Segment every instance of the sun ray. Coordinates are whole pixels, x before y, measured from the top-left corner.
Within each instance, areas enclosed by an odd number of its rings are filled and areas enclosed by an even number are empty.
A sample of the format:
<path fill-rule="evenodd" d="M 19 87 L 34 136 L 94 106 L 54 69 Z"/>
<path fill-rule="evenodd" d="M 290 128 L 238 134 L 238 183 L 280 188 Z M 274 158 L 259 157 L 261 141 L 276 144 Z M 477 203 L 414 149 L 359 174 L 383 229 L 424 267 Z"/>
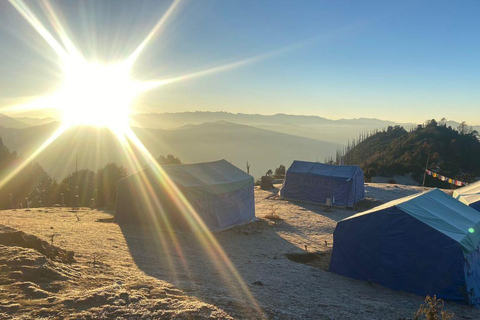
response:
<path fill-rule="evenodd" d="M 61 23 L 57 15 L 53 9 L 51 5 L 47 0 L 43 0 L 42 2 L 44 5 L 48 14 L 51 23 L 61 40 L 63 44 L 67 50 L 69 55 L 74 58 L 79 59 L 82 57 L 78 50 L 68 36 L 68 35 Z"/>
<path fill-rule="evenodd" d="M 286 52 L 292 50 L 299 48 L 308 44 L 316 40 L 316 38 L 314 38 L 272 51 L 262 54 L 218 66 L 213 67 L 193 72 L 170 78 L 158 80 L 151 80 L 142 82 L 142 87 L 143 91 L 149 91 L 161 86 L 177 82 L 189 80 L 191 79 L 228 71 L 251 64 Z"/>
<path fill-rule="evenodd" d="M 132 143 L 127 139 L 123 132 L 117 132 L 116 136 L 120 143 L 126 159 L 130 167 L 135 169 L 139 173 L 136 177 L 138 180 L 136 185 L 139 187 L 141 197 L 140 201 L 144 203 L 148 209 L 149 219 L 147 225 L 152 226 L 156 236 L 160 238 L 158 242 L 165 252 L 171 253 L 170 252 L 166 236 L 163 232 L 156 232 L 160 229 L 166 230 L 170 241 L 174 244 L 175 250 L 180 257 L 185 268 L 188 269 L 183 252 L 167 217 L 164 213 L 163 207 L 156 197 L 154 197 L 154 191 L 149 181 L 143 172 L 144 167 L 141 166 L 141 161 L 137 156 L 135 151 L 132 147 Z M 167 259 L 168 266 L 176 279 L 177 273 L 171 254 L 163 254 L 161 255 Z M 158 216 L 160 216 L 161 221 L 159 221 Z"/>
<path fill-rule="evenodd" d="M 124 132 L 125 137 L 140 151 L 140 155 L 155 173 L 159 182 L 165 186 L 165 190 L 169 190 L 169 196 L 185 219 L 189 223 L 194 235 L 202 245 L 202 247 L 209 256 L 227 285 L 229 284 L 230 274 L 243 293 L 259 314 L 264 314 L 236 268 L 223 249 L 212 233 L 205 224 L 188 200 L 169 177 L 155 159 L 132 131 L 129 129 Z M 236 288 L 231 287 L 231 290 L 236 290 Z M 144 181 L 148 184 L 147 180 Z"/>
<path fill-rule="evenodd" d="M 162 16 L 156 24 L 149 33 L 140 44 L 126 60 L 126 63 L 129 69 L 132 67 L 144 49 L 148 44 L 153 37 L 161 31 L 161 29 L 175 10 L 179 4 L 183 0 L 175 0 L 168 9 Z"/>
<path fill-rule="evenodd" d="M 51 108 L 55 108 L 52 106 L 50 106 L 53 96 L 49 95 L 45 95 L 41 96 L 37 96 L 17 98 L 16 100 L 21 99 L 26 101 L 20 103 L 1 107 L 0 109 L 2 112 L 15 113 L 23 112 L 27 111 L 42 110 Z"/>
<path fill-rule="evenodd" d="M 25 3 L 20 0 L 8 0 L 16 9 L 54 50 L 59 57 L 65 77 L 65 83 L 54 94 L 16 106 L 11 106 L 12 110 L 29 109 L 40 109 L 44 106 L 53 105 L 61 111 L 69 100 L 75 112 L 90 108 L 88 116 L 94 116 L 99 107 L 109 104 L 122 107 L 122 117 L 127 118 L 131 100 L 142 92 L 150 90 L 166 84 L 187 80 L 230 70 L 270 57 L 296 47 L 292 46 L 238 61 L 162 80 L 136 81 L 130 78 L 130 71 L 137 59 L 153 38 L 162 31 L 169 18 L 180 4 L 181 0 L 175 0 L 139 45 L 125 61 L 108 66 L 87 62 L 70 39 L 51 5 L 47 1 L 43 2 L 48 20 L 60 39 L 61 43 L 50 33 Z M 193 231 L 193 235 L 211 260 L 220 277 L 233 293 L 241 293 L 254 307 L 259 314 L 263 314 L 259 306 L 242 277 L 215 237 L 186 198 L 130 128 L 122 124 L 122 126 L 108 126 L 119 140 L 129 165 L 139 171 L 143 169 L 143 163 L 147 163 L 154 172 L 159 181 L 168 191 L 168 195 Z M 146 177 L 140 174 L 138 183 L 141 193 L 141 201 L 146 202 L 156 236 L 165 251 L 171 251 L 166 243 L 171 243 L 186 272 L 190 272 L 187 259 L 175 232 L 162 233 L 163 229 L 172 232 L 170 222 L 159 199 L 155 198 L 152 186 Z M 71 125 L 79 124 L 75 120 L 81 117 L 81 113 L 71 113 L 68 119 L 64 118 L 63 125 L 17 168 L 0 181 L 0 187 L 9 181 L 24 168 L 64 132 Z M 168 263 L 173 273 L 177 272 L 170 254 Z M 84 100 L 83 96 L 90 96 L 101 102 L 91 106 L 93 100 Z M 106 90 L 103 83 L 114 83 L 115 90 Z M 109 109 L 107 113 L 111 114 L 117 111 Z"/>
<path fill-rule="evenodd" d="M 37 157 L 68 128 L 65 126 L 60 126 L 47 140 L 28 157 L 22 161 L 22 163 L 0 180 L 0 189 L 6 184 L 10 181 L 20 172 L 32 161 Z"/>
<path fill-rule="evenodd" d="M 34 13 L 30 9 L 22 0 L 9 0 L 10 3 L 24 18 L 42 37 L 46 41 L 59 57 L 63 61 L 67 60 L 69 57 L 68 53 L 52 35 L 43 25 Z"/>

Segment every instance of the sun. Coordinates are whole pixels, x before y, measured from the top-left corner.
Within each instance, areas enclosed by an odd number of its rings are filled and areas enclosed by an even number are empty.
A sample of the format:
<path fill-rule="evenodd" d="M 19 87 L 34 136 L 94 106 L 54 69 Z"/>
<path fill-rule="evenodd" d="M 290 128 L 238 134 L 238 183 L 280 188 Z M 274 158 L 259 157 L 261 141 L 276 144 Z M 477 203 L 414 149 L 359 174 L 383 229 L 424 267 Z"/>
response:
<path fill-rule="evenodd" d="M 63 65 L 63 79 L 58 90 L 54 95 L 56 107 L 61 112 L 62 122 L 65 126 L 84 125 L 109 128 L 116 131 L 123 131 L 127 129 L 133 100 L 141 91 L 141 83 L 132 79 L 130 75 L 130 70 L 124 63 L 112 64 L 103 64 L 95 62 L 88 62 L 82 59 L 72 59 Z"/>

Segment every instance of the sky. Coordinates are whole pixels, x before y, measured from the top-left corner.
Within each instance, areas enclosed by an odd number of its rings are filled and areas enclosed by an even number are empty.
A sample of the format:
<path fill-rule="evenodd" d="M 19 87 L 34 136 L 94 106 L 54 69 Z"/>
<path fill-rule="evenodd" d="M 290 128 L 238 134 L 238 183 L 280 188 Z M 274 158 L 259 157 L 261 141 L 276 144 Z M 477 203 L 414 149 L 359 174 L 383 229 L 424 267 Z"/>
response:
<path fill-rule="evenodd" d="M 231 67 L 157 87 L 141 94 L 133 101 L 132 112 L 226 111 L 235 113 L 286 114 L 316 115 L 332 119 L 361 117 L 419 123 L 432 118 L 465 121 L 470 124 L 480 124 L 480 19 L 480 1 L 343 1 L 339 0 L 289 1 L 212 0 L 208 1 L 185 0 L 179 3 L 159 32 L 155 33 L 136 60 L 131 74 L 132 78 L 144 81 L 168 79 L 226 65 Z M 170 7 L 172 1 L 142 0 L 133 1 L 106 0 L 102 1 L 47 1 L 58 17 L 60 25 L 87 61 L 111 64 L 127 59 Z M 52 109 L 16 112 L 9 108 L 55 92 L 62 83 L 62 71 L 57 54 L 8 1 L 0 1 L 0 113 L 16 116 L 31 116 L 38 117 L 54 115 Z M 26 1 L 28 7 L 53 35 L 58 28 L 48 24 L 44 1 Z"/>

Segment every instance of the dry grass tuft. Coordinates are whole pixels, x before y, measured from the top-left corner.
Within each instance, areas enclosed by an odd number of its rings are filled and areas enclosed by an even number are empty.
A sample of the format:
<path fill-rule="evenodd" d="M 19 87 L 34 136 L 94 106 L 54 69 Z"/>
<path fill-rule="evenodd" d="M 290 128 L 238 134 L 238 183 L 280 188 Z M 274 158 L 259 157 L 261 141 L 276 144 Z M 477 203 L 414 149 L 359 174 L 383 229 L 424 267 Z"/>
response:
<path fill-rule="evenodd" d="M 420 305 L 419 309 L 415 312 L 414 317 L 415 320 L 421 320 L 423 315 L 427 320 L 448 320 L 453 319 L 454 314 L 452 312 L 444 310 L 444 301 L 441 299 L 437 299 L 435 294 L 432 298 L 428 294 L 425 299 L 425 304 Z"/>
<path fill-rule="evenodd" d="M 263 217 L 263 218 L 274 221 L 280 221 L 284 219 L 282 218 L 277 214 L 275 209 L 273 208 L 271 208 L 269 213 Z"/>

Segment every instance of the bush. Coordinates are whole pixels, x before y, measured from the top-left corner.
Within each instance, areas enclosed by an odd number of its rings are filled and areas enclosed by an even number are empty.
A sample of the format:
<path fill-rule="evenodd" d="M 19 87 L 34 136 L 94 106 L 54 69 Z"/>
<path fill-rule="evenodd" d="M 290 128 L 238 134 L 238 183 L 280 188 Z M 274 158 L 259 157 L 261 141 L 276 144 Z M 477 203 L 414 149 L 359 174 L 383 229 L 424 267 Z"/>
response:
<path fill-rule="evenodd" d="M 444 301 L 441 299 L 437 299 L 435 294 L 433 298 L 427 295 L 425 299 L 425 304 L 420 305 L 419 309 L 414 313 L 414 319 L 419 320 L 423 318 L 429 320 L 448 320 L 453 319 L 454 314 L 452 312 L 444 310 Z"/>
<path fill-rule="evenodd" d="M 269 176 L 262 176 L 260 186 L 262 190 L 270 190 L 274 188 L 273 183 L 273 178 Z"/>

